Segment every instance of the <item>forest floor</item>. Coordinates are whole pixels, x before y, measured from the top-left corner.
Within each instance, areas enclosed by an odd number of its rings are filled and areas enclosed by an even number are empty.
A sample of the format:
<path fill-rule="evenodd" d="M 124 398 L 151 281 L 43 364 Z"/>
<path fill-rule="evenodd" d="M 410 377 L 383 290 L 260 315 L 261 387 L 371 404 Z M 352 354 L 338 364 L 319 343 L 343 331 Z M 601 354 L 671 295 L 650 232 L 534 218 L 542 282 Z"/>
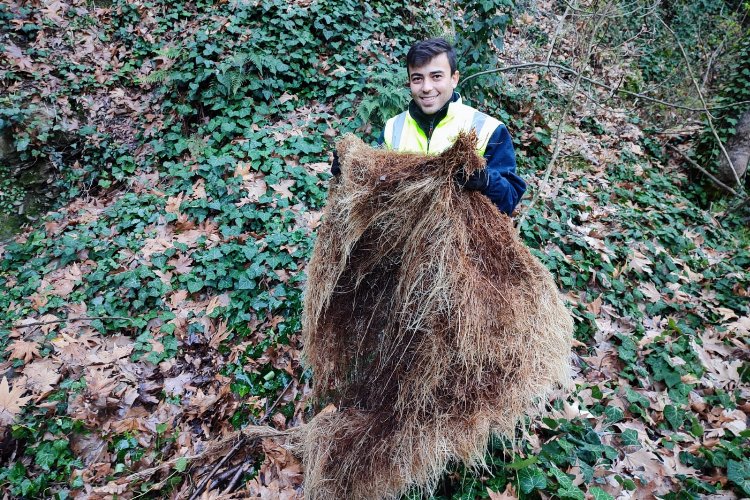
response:
<path fill-rule="evenodd" d="M 0 36 L 0 128 L 14 145 L 13 161 L 56 173 L 48 183 L 58 202 L 51 211 L 0 246 L 0 486 L 9 496 L 66 498 L 219 497 L 302 498 L 303 471 L 300 462 L 277 441 L 244 439 L 238 432 L 247 424 L 268 424 L 283 431 L 309 419 L 310 374 L 300 363 L 300 319 L 304 273 L 324 207 L 331 147 L 335 138 L 350 131 L 372 141 L 379 129 L 359 113 L 363 101 L 397 109 L 407 101 L 404 94 L 382 95 L 382 75 L 400 72 L 405 47 L 431 25 L 424 12 L 373 1 L 366 9 L 354 0 L 292 3 L 273 0 L 244 3 L 93 2 L 56 0 L 42 3 L 9 1 L 0 5 L 0 21 L 8 27 Z M 531 186 L 516 215 L 520 236 L 554 275 L 575 319 L 574 388 L 551 401 L 547 417 L 528 422 L 524 443 L 515 450 L 493 441 L 484 471 L 451 466 L 434 498 L 740 498 L 750 496 L 750 232 L 726 202 L 707 205 L 689 177 L 683 159 L 668 144 L 688 154 L 695 129 L 692 125 L 655 130 L 638 108 L 591 88 L 583 91 L 570 76 L 538 71 L 506 74 L 494 98 L 475 99 L 470 86 L 464 95 L 472 105 L 504 119 L 516 143 L 520 173 Z M 504 64 L 544 60 L 554 39 L 557 60 L 576 60 L 576 23 L 557 35 L 559 15 L 550 3 L 540 2 L 535 12 L 516 13 L 500 57 Z M 633 68 L 615 62 L 589 71 L 613 85 Z M 3 180 L 0 202 L 16 207 L 24 196 Z M 561 150 L 549 182 L 542 180 L 557 139 Z"/>

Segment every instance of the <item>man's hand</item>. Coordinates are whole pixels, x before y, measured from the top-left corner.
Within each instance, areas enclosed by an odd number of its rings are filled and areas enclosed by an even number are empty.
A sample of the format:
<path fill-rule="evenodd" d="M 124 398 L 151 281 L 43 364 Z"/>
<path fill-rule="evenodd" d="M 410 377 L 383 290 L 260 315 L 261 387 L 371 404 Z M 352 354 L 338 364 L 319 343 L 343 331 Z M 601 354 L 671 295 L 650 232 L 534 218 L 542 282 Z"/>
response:
<path fill-rule="evenodd" d="M 333 154 L 333 160 L 331 166 L 331 174 L 337 177 L 342 173 L 337 153 L 334 149 Z"/>
<path fill-rule="evenodd" d="M 465 190 L 476 191 L 483 191 L 488 187 L 489 181 L 489 177 L 487 169 L 478 170 L 468 176 L 462 168 L 454 175 L 454 180 L 457 185 Z"/>

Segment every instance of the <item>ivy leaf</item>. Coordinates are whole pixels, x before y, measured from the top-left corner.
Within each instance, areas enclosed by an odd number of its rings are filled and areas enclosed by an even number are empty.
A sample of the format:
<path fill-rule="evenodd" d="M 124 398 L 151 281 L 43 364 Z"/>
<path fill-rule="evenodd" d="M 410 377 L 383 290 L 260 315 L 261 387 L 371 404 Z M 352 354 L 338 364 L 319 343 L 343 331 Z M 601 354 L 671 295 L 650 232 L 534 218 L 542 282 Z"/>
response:
<path fill-rule="evenodd" d="M 608 421 L 613 423 L 618 422 L 624 417 L 624 412 L 619 408 L 615 406 L 607 406 L 605 409 L 605 414 Z"/>
<path fill-rule="evenodd" d="M 547 485 L 547 481 L 546 477 L 536 465 L 519 470 L 518 475 L 518 480 L 522 492 L 527 494 L 536 489 L 544 489 Z"/>
<path fill-rule="evenodd" d="M 45 441 L 36 449 L 34 462 L 41 467 L 44 471 L 49 471 L 55 463 L 60 455 L 60 450 L 51 442 Z"/>
<path fill-rule="evenodd" d="M 625 446 L 632 446 L 640 444 L 637 431 L 634 429 L 625 429 L 621 435 L 622 444 Z"/>
<path fill-rule="evenodd" d="M 579 489 L 575 487 L 571 488 L 567 488 L 558 490 L 557 494 L 562 498 L 570 498 L 576 500 L 585 500 L 585 496 L 583 492 Z"/>
<path fill-rule="evenodd" d="M 256 285 L 254 281 L 245 276 L 241 276 L 239 279 L 237 286 L 237 289 L 242 290 L 251 290 L 256 288 Z"/>
<path fill-rule="evenodd" d="M 592 495 L 593 500 L 614 500 L 613 496 L 601 489 L 597 487 L 591 487 L 588 492 Z"/>
<path fill-rule="evenodd" d="M 199 291 L 204 287 L 204 283 L 203 280 L 199 279 L 193 279 L 189 281 L 188 280 L 187 285 L 188 291 L 191 293 L 195 293 Z"/>
<path fill-rule="evenodd" d="M 517 470 L 523 469 L 538 462 L 538 458 L 535 456 L 531 456 L 525 459 L 520 459 L 513 462 L 505 465 L 506 468 Z"/>
<path fill-rule="evenodd" d="M 677 409 L 672 405 L 667 405 L 664 409 L 664 416 L 674 430 L 678 430 L 683 424 L 684 420 Z"/>
<path fill-rule="evenodd" d="M 585 500 L 585 495 L 581 490 L 574 485 L 570 477 L 564 472 L 552 464 L 550 471 L 555 477 L 559 483 L 560 487 L 557 493 L 561 498 L 572 498 L 578 500 Z"/>
<path fill-rule="evenodd" d="M 742 462 L 734 460 L 729 460 L 727 464 L 727 478 L 741 489 L 746 495 L 750 495 L 750 461 L 744 459 Z"/>

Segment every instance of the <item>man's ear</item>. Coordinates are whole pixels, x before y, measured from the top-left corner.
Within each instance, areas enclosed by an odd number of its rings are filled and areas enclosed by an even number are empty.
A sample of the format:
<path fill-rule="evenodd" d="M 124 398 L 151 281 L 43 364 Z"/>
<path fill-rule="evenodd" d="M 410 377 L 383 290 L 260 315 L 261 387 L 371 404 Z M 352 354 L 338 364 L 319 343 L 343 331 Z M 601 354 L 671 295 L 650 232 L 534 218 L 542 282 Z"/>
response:
<path fill-rule="evenodd" d="M 453 89 L 454 87 L 454 90 L 457 86 L 459 79 L 460 75 L 458 70 L 457 69 L 451 77 Z"/>

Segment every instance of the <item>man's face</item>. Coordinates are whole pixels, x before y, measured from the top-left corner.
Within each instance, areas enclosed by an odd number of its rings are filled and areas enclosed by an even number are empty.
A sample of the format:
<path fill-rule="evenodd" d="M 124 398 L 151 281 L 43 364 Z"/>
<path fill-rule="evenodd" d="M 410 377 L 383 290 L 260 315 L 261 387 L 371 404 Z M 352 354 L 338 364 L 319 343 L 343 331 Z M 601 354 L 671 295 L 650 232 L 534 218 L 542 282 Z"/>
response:
<path fill-rule="evenodd" d="M 449 61 L 446 53 L 441 53 L 422 66 L 418 67 L 409 67 L 409 86 L 413 99 L 425 114 L 433 114 L 442 108 L 451 98 L 459 78 L 459 71 L 451 74 Z"/>

